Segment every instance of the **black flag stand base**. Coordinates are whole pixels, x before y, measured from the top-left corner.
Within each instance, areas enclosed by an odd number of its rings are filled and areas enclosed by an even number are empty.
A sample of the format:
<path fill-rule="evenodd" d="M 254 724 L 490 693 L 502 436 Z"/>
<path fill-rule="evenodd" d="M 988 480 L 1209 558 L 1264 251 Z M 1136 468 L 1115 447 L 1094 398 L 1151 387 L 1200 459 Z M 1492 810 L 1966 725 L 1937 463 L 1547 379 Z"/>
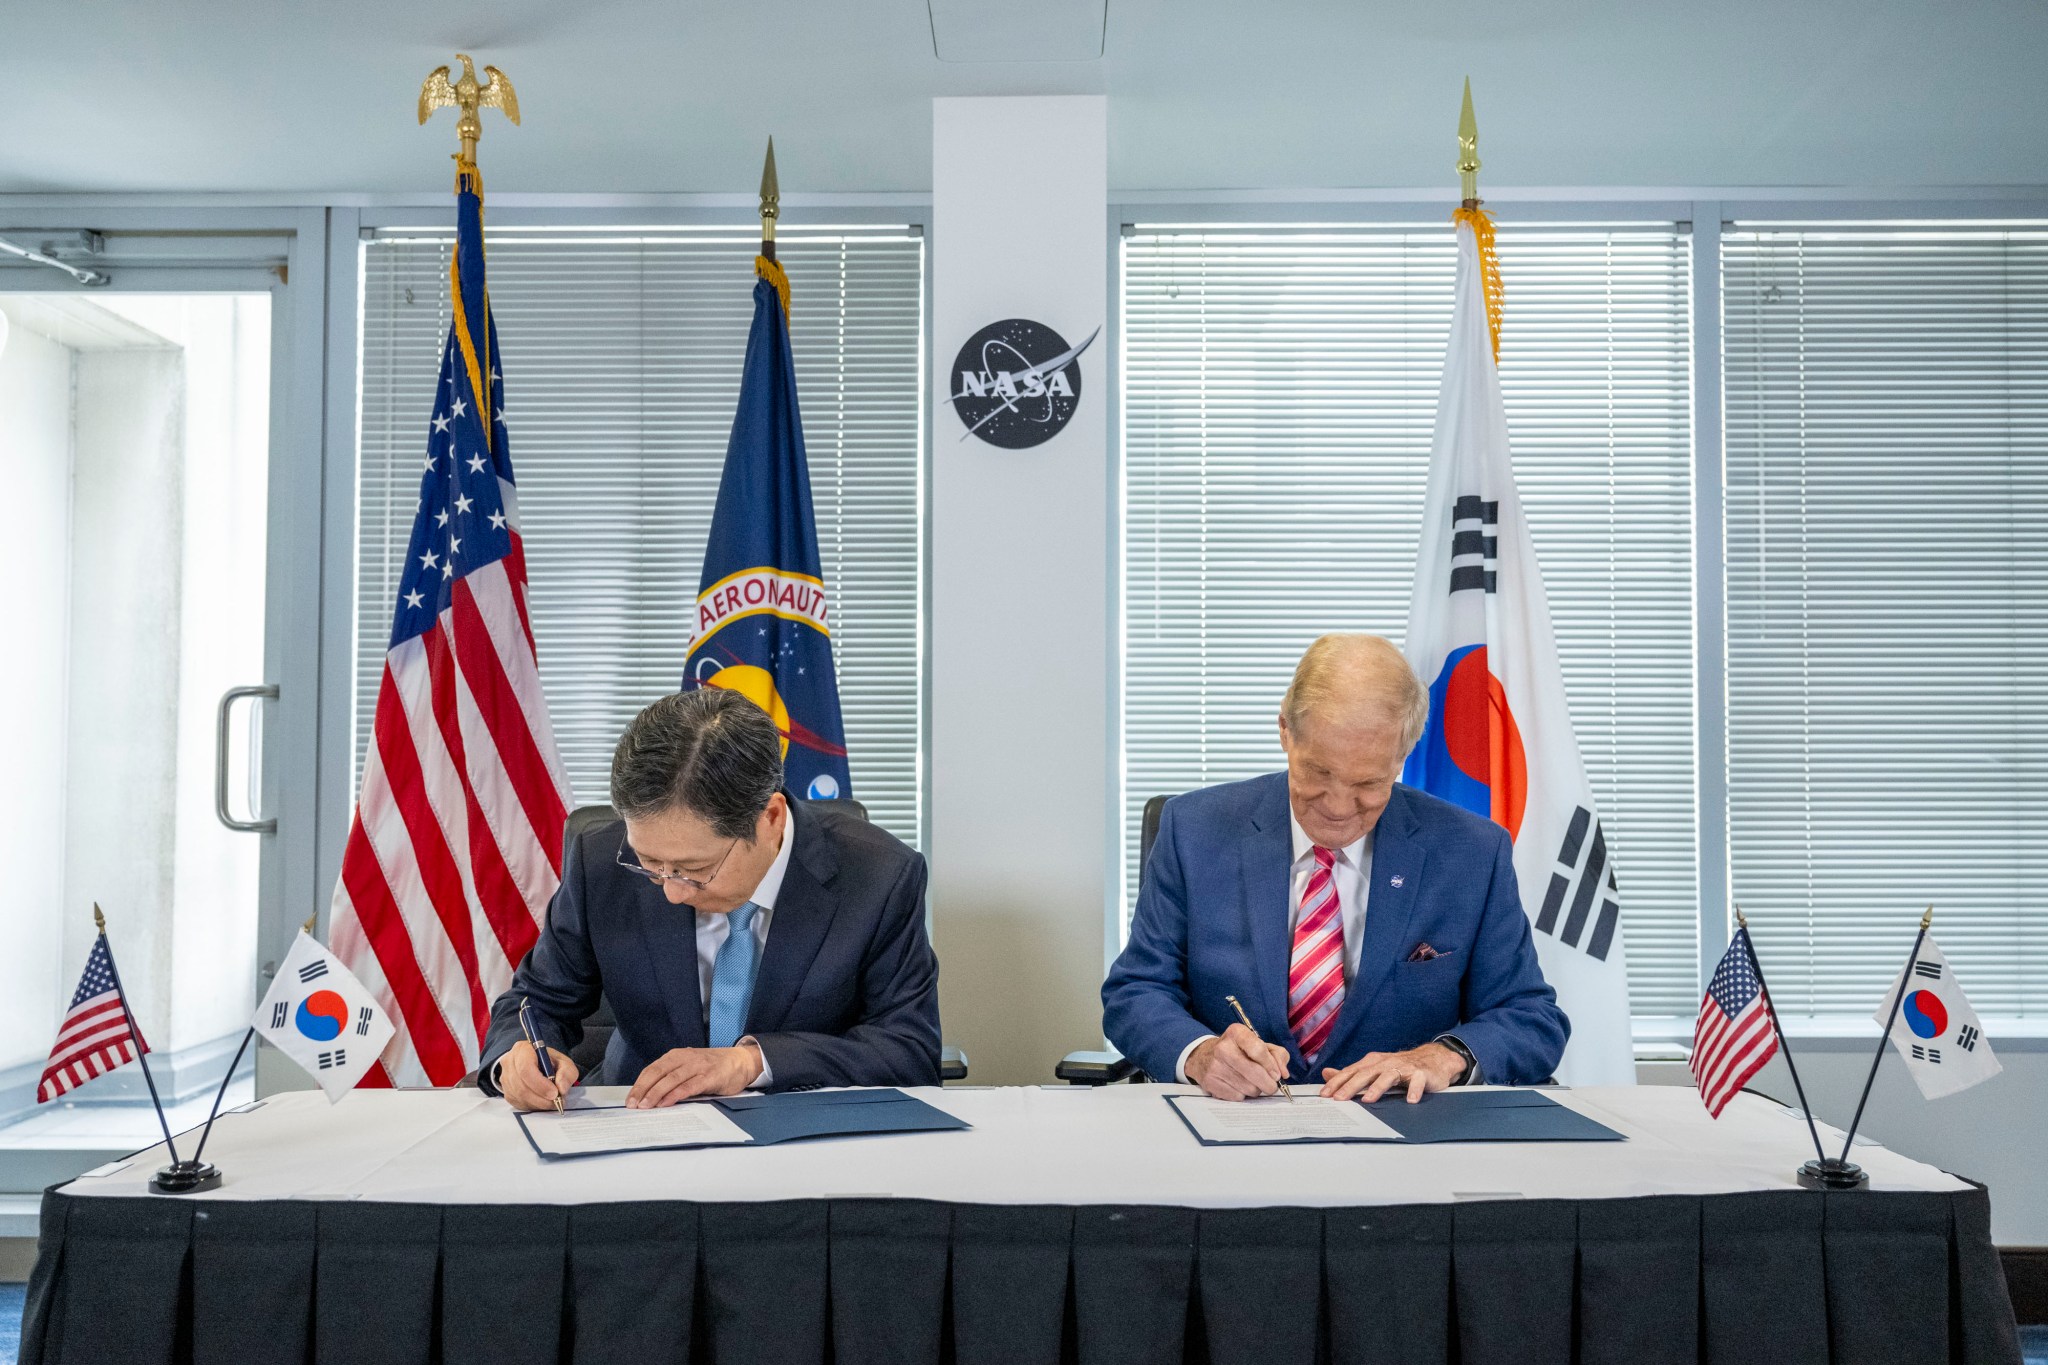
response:
<path fill-rule="evenodd" d="M 1797 1173 L 1798 1184 L 1807 1189 L 1843 1191 L 1868 1188 L 1869 1176 L 1857 1165 L 1834 1156 L 1806 1162 Z"/>
<path fill-rule="evenodd" d="M 235 1074 L 254 1032 L 253 1027 L 247 1031 L 222 1080 L 197 1147 L 191 1159 L 178 1161 L 174 1150 L 172 1165 L 160 1169 L 149 1185 L 151 1192 L 170 1195 L 197 1193 L 218 1188 L 222 1183 L 222 1175 L 218 1167 L 200 1160 L 229 1083 Z"/>
<path fill-rule="evenodd" d="M 214 1165 L 193 1160 L 175 1162 L 159 1170 L 149 1183 L 151 1192 L 162 1194 L 185 1194 L 217 1189 L 222 1183 L 222 1173 Z"/>

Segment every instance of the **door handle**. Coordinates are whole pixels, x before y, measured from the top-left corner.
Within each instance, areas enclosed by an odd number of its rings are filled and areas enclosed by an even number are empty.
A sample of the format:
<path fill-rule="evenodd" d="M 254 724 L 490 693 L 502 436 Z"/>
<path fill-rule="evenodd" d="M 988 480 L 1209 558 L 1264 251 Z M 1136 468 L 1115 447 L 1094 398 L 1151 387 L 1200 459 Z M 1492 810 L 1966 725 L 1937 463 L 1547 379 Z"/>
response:
<path fill-rule="evenodd" d="M 230 687 L 221 697 L 217 710 L 216 751 L 216 814 L 221 823 L 230 830 L 239 832 L 274 833 L 277 827 L 276 819 L 238 820 L 230 813 L 228 798 L 228 763 L 230 714 L 236 702 L 246 698 L 276 699 L 280 694 L 277 684 Z"/>

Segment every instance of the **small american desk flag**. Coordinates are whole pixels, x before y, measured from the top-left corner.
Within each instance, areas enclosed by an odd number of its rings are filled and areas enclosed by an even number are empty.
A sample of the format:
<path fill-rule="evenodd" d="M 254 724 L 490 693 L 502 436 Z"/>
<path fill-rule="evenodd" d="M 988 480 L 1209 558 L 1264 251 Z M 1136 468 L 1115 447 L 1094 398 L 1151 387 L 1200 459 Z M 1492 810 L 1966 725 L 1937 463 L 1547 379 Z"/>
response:
<path fill-rule="evenodd" d="M 1769 1008 L 1754 966 L 1746 927 L 1739 928 L 1714 973 L 1702 1002 L 1690 1063 L 1702 1101 L 1716 1119 L 1733 1096 L 1774 1056 L 1779 1046 Z"/>
<path fill-rule="evenodd" d="M 47 1102 L 92 1079 L 132 1061 L 150 1049 L 137 1031 L 132 1028 L 120 994 L 106 937 L 102 933 L 96 940 L 38 1086 L 37 1102 Z"/>

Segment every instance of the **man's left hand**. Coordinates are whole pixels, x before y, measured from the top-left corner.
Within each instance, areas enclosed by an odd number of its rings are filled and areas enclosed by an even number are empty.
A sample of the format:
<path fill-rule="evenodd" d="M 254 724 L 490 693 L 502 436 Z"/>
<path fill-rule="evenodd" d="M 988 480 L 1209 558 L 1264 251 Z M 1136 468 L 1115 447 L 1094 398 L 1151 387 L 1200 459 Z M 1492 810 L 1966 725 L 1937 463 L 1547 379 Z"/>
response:
<path fill-rule="evenodd" d="M 686 1099 L 706 1095 L 735 1095 L 753 1085 L 765 1069 L 758 1045 L 744 1040 L 740 1045 L 727 1048 L 681 1048 L 671 1050 L 644 1068 L 628 1095 L 625 1106 L 630 1109 L 666 1107 Z"/>
<path fill-rule="evenodd" d="M 1325 1082 L 1319 1094 L 1325 1097 L 1339 1099 L 1358 1097 L 1369 1104 L 1397 1086 L 1406 1086 L 1409 1103 L 1418 1102 L 1426 1092 L 1448 1089 L 1465 1073 L 1466 1060 L 1444 1044 L 1432 1042 L 1398 1053 L 1370 1053 L 1344 1069 L 1324 1068 Z"/>

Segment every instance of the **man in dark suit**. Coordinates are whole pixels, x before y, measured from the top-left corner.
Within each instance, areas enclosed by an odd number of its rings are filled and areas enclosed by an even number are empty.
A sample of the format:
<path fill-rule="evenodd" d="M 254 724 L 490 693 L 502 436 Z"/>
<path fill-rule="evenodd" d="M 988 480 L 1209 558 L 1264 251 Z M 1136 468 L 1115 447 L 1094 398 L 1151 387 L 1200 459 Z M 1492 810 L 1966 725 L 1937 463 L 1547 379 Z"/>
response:
<path fill-rule="evenodd" d="M 828 1085 L 936 1085 L 940 1052 L 936 962 L 924 928 L 925 860 L 892 836 L 828 802 L 799 801 L 782 791 L 782 739 L 768 714 L 738 693 L 707 688 L 662 698 L 638 714 L 617 746 L 611 774 L 612 800 L 622 819 L 589 830 L 567 848 L 561 882 L 538 940 L 493 1008 L 478 1083 L 522 1109 L 546 1108 L 580 1078 L 568 1055 L 603 992 L 618 1023 L 600 1071 L 605 1082 L 631 1085 L 628 1107 L 662 1107 L 693 1096 Z M 530 1000 L 557 1072 L 544 1078 L 518 1019 L 521 999 Z"/>
<path fill-rule="evenodd" d="M 1303 657 L 1283 703 L 1279 725 L 1287 771 L 1185 794 L 1166 803 L 1125 948 L 1104 983 L 1105 1031 L 1110 1041 L 1153 1077 L 1197 1084 L 1221 1099 L 1273 1094 L 1280 1082 L 1322 1082 L 1322 1095 L 1373 1100 L 1399 1085 L 1416 1101 L 1428 1090 L 1478 1082 L 1531 1083 L 1548 1078 L 1563 1051 L 1570 1027 L 1543 978 L 1519 897 L 1508 833 L 1494 823 L 1395 781 L 1429 714 L 1427 693 L 1399 651 L 1378 636 L 1336 635 L 1319 639 Z M 1231 995 L 1243 1005 L 1257 1031 L 1237 1022 Z"/>

